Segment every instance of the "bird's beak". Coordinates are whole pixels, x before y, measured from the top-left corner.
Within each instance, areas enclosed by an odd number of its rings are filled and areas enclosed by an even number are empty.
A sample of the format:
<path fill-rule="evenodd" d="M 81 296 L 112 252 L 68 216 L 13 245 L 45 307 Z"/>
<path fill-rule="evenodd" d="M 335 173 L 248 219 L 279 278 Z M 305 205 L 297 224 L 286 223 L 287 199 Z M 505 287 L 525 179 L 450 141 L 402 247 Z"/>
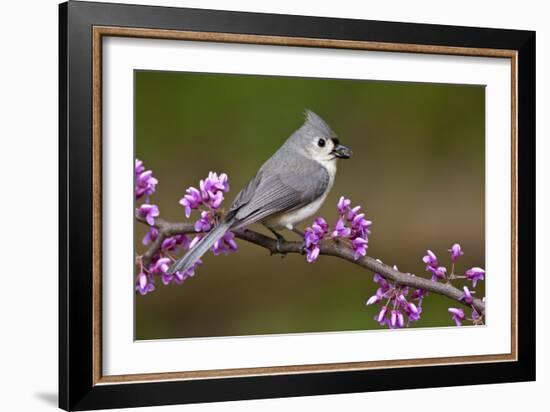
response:
<path fill-rule="evenodd" d="M 339 158 L 346 159 L 350 158 L 352 155 L 352 150 L 347 147 L 343 145 L 339 144 L 337 144 L 333 149 L 331 152 L 334 155 Z"/>

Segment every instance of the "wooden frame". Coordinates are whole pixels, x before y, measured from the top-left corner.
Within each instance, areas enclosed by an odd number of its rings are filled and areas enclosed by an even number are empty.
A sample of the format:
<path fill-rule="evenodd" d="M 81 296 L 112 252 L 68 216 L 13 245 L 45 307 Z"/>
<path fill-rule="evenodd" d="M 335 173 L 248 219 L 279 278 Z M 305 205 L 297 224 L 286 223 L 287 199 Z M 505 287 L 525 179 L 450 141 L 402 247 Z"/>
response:
<path fill-rule="evenodd" d="M 200 10 L 71 2 L 60 6 L 60 156 L 60 404 L 63 409 L 86 409 L 330 393 L 527 380 L 534 379 L 534 278 L 522 277 L 518 273 L 534 273 L 534 95 L 534 32 L 499 30 L 288 16 L 279 16 Z M 133 375 L 102 376 L 101 331 L 101 129 L 101 45 L 103 36 L 114 36 L 316 47 L 510 58 L 512 63 L 512 160 L 512 263 L 512 330 L 510 354 L 461 357 L 311 365 Z"/>

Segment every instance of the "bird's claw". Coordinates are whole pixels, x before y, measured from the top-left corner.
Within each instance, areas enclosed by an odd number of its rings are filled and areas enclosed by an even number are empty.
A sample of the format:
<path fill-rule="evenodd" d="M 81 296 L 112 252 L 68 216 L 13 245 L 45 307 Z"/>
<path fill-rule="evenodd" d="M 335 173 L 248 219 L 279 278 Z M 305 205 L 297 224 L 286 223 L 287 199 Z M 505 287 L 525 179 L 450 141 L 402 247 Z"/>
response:
<path fill-rule="evenodd" d="M 276 231 L 268 226 L 265 226 L 275 235 L 276 239 L 275 252 L 271 251 L 271 255 L 275 254 L 276 253 L 282 255 L 282 257 L 285 257 L 287 253 L 282 250 L 283 243 L 286 242 L 285 238 L 280 234 Z"/>
<path fill-rule="evenodd" d="M 282 238 L 278 238 L 276 242 L 276 249 L 277 253 L 281 255 L 281 258 L 284 258 L 287 254 L 287 253 L 282 251 L 282 244 L 284 241 L 284 239 Z"/>

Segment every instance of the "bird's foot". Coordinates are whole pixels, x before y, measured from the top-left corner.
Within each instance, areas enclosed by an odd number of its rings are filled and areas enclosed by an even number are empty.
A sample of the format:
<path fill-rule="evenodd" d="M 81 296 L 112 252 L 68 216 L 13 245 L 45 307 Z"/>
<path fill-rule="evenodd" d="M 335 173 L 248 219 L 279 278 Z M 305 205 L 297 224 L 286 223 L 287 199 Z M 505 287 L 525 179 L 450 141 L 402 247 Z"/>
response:
<path fill-rule="evenodd" d="M 280 257 L 283 258 L 287 255 L 287 252 L 283 251 L 283 242 L 286 240 L 277 239 L 276 241 L 275 250 L 271 250 L 269 255 L 273 255 L 277 254 L 282 256 Z"/>
<path fill-rule="evenodd" d="M 281 234 L 272 229 L 268 227 L 268 228 L 275 236 L 277 240 L 276 239 L 276 244 L 275 248 L 277 253 L 282 255 L 282 257 L 286 256 L 287 253 L 283 251 L 283 245 L 286 240 Z"/>
<path fill-rule="evenodd" d="M 285 239 L 281 237 L 277 239 L 276 246 L 277 253 L 281 255 L 281 258 L 284 258 L 287 254 L 287 253 L 282 251 L 283 242 L 285 242 Z"/>

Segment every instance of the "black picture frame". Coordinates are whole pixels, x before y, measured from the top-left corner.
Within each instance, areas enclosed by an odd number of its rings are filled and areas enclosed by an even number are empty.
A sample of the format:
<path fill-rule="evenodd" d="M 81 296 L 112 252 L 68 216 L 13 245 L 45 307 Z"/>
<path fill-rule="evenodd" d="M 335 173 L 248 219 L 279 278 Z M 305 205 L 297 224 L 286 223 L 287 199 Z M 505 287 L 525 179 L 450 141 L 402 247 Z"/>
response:
<path fill-rule="evenodd" d="M 59 6 L 59 296 L 59 406 L 66 410 L 82 410 L 313 395 L 524 381 L 535 380 L 535 61 L 535 32 L 527 31 L 282 15 L 70 1 Z M 99 385 L 94 382 L 92 263 L 94 259 L 92 204 L 93 189 L 92 174 L 92 53 L 93 26 L 111 26 L 156 29 L 245 34 L 458 47 L 513 50 L 517 52 L 517 169 L 518 179 L 517 202 L 517 257 L 518 261 L 517 318 L 517 361 L 327 372 L 285 374 L 223 378 L 126 383 Z"/>

